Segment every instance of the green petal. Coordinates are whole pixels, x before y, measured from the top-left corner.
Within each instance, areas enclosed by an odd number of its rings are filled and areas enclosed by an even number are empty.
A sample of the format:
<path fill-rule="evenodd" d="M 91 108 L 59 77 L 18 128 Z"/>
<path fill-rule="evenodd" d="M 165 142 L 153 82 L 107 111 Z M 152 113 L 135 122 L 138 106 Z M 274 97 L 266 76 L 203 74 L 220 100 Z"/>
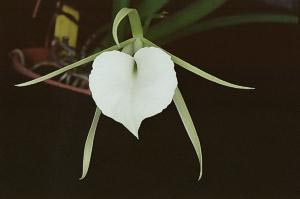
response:
<path fill-rule="evenodd" d="M 254 88 L 242 86 L 230 83 L 220 79 L 200 69 L 177 57 L 166 51 L 164 52 L 166 52 L 171 56 L 173 61 L 178 65 L 193 73 L 202 77 L 208 80 L 224 86 L 225 86 L 238 89 L 254 89 Z M 157 45 L 148 40 L 144 38 L 143 39 L 143 40 L 146 45 L 158 47 Z"/>
<path fill-rule="evenodd" d="M 56 76 L 67 71 L 82 65 L 92 61 L 98 56 L 102 53 L 107 51 L 116 50 L 123 47 L 132 42 L 136 39 L 132 38 L 131 38 L 119 44 L 119 46 L 115 45 L 100 52 L 94 54 L 79 61 L 69 65 L 57 70 L 50 73 L 46 75 L 27 82 L 15 85 L 15 86 L 22 87 L 27 86 L 41 82 L 47 80 Z"/>
<path fill-rule="evenodd" d="M 112 20 L 113 19 L 119 11 L 123 8 L 129 7 L 130 5 L 130 0 L 113 0 Z M 129 33 L 127 26 L 129 25 L 126 20 L 126 22 L 119 25 L 118 30 L 118 35 L 120 40 L 123 40 L 125 37 L 127 33 Z M 111 38 L 112 40 L 111 34 L 112 33 L 108 32 L 107 38 Z"/>
<path fill-rule="evenodd" d="M 117 45 L 119 45 L 118 34 L 118 28 L 121 21 L 128 15 L 131 27 L 132 35 L 135 38 L 142 38 L 143 36 L 143 30 L 140 19 L 139 15 L 136 9 L 124 8 L 122 8 L 118 13 L 114 19 L 112 31 L 113 37 Z"/>
<path fill-rule="evenodd" d="M 179 89 L 178 88 L 175 90 L 175 94 L 173 100 L 175 104 L 181 119 L 183 123 L 189 137 L 196 152 L 199 162 L 199 170 L 200 168 L 198 180 L 200 180 L 202 176 L 202 170 L 203 166 L 202 161 L 202 154 L 200 141 L 197 134 L 196 130 L 189 112 L 187 107 L 185 103 L 181 93 Z"/>
<path fill-rule="evenodd" d="M 94 138 L 98 122 L 101 114 L 101 110 L 97 107 L 95 112 L 93 120 L 89 131 L 88 134 L 85 144 L 84 150 L 83 161 L 82 175 L 80 179 L 80 180 L 84 179 L 87 173 L 89 168 L 90 162 L 93 146 Z"/>

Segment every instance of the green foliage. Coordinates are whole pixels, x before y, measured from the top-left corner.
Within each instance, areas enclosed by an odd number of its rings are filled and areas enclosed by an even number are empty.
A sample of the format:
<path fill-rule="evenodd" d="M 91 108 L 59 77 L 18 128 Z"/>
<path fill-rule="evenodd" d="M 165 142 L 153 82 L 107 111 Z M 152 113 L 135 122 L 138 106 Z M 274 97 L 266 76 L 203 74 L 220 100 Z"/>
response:
<path fill-rule="evenodd" d="M 167 38 L 160 42 L 165 43 L 170 42 L 180 38 L 201 32 L 223 27 L 234 26 L 252 23 L 273 23 L 292 24 L 296 24 L 299 22 L 299 18 L 296 16 L 291 15 L 273 14 L 260 13 L 256 14 L 249 14 L 229 16 L 220 17 L 214 18 L 199 22 L 180 31 L 174 33 Z"/>
<path fill-rule="evenodd" d="M 168 17 L 160 23 L 157 24 L 150 28 L 148 32 L 147 33 L 146 37 L 152 40 L 155 40 L 164 38 L 171 34 L 188 26 L 196 22 L 200 19 L 213 11 L 222 5 L 227 1 L 225 0 L 197 0 L 195 1 L 184 8 L 178 11 L 169 17 Z"/>
<path fill-rule="evenodd" d="M 146 18 L 151 17 L 156 13 L 166 4 L 171 0 L 143 0 L 138 7 L 139 14 L 143 22 Z"/>

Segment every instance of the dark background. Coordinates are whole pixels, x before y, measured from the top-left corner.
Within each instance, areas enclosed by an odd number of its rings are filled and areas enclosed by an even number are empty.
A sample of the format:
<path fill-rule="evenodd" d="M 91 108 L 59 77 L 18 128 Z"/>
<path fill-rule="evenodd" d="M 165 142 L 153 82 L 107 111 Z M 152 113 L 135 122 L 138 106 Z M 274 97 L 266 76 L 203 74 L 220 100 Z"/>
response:
<path fill-rule="evenodd" d="M 299 73 L 300 69 L 300 25 L 266 24 L 251 24 L 219 29 L 184 38 L 165 46 L 166 49 L 211 73 L 226 80 L 243 85 L 252 86 L 257 90 L 238 90 L 227 88 L 211 83 L 184 70 L 177 68 L 179 84 L 192 116 L 202 143 L 204 168 L 203 179 L 197 183 L 198 167 L 196 156 L 173 103 L 162 113 L 143 122 L 139 132 L 140 140 L 136 140 L 122 125 L 105 116 L 101 116 L 95 140 L 92 160 L 88 175 L 85 180 L 79 181 L 81 169 L 84 142 L 93 117 L 95 105 L 90 97 L 59 89 L 42 83 L 31 87 L 17 88 L 12 85 L 29 79 L 15 72 L 7 54 L 14 48 L 34 47 L 42 46 L 48 23 L 55 4 L 50 1 L 43 1 L 39 15 L 34 21 L 31 16 L 35 0 L 23 1 L 1 1 L 1 43 L 2 57 L 0 71 L 0 198 L 64 199 L 95 198 L 149 199 L 206 198 L 273 198 L 288 199 L 299 198 L 299 157 L 300 109 Z M 110 1 L 85 0 L 71 2 L 82 11 L 82 23 L 89 27 L 96 27 L 109 19 Z M 279 13 L 291 13 L 298 14 L 296 9 L 289 10 L 252 1 L 232 1 L 215 12 L 212 16 L 265 11 Z M 177 1 L 166 7 L 172 12 L 181 7 L 183 1 Z M 92 31 L 88 29 L 82 31 Z"/>

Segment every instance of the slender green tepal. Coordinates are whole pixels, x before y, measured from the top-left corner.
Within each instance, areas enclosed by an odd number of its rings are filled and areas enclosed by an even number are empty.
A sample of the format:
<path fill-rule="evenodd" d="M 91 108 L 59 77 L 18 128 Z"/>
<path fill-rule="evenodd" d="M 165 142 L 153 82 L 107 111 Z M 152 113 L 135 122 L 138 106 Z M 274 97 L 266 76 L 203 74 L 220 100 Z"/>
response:
<path fill-rule="evenodd" d="M 130 0 L 113 0 L 112 9 L 112 22 L 114 18 L 121 9 L 126 7 L 130 7 Z M 127 33 L 128 33 L 126 28 L 128 24 L 126 20 L 124 23 L 120 24 L 119 29 L 119 39 L 122 40 L 124 39 Z M 105 39 L 111 38 L 111 34 L 108 32 Z"/>
<path fill-rule="evenodd" d="M 80 180 L 84 179 L 88 171 L 90 163 L 91 155 L 92 155 L 93 145 L 95 134 L 98 122 L 101 114 L 101 110 L 97 107 L 95 112 L 93 120 L 85 143 L 83 159 L 82 175 L 80 178 Z"/>
<path fill-rule="evenodd" d="M 228 87 L 239 89 L 254 89 L 254 88 L 242 86 L 225 81 L 210 74 L 194 66 L 178 57 L 164 50 L 167 54 L 169 54 L 174 62 L 175 63 L 178 65 L 191 72 L 208 80 L 221 85 Z M 149 46 L 160 47 L 150 41 L 145 38 L 143 38 L 144 43 Z"/>
<path fill-rule="evenodd" d="M 181 119 L 184 125 L 186 131 L 191 141 L 197 155 L 199 163 L 199 173 L 198 180 L 200 180 L 202 176 L 203 171 L 202 154 L 201 146 L 199 138 L 195 127 L 190 114 L 184 100 L 179 88 L 176 88 L 175 93 L 173 99 L 174 102 Z"/>
<path fill-rule="evenodd" d="M 118 46 L 119 44 L 118 33 L 118 29 L 119 25 L 123 19 L 127 16 L 129 17 L 130 26 L 131 26 L 132 37 L 135 38 L 143 38 L 143 30 L 142 25 L 140 20 L 139 15 L 136 9 L 124 8 L 120 10 L 116 16 L 114 21 L 113 23 L 112 34 L 115 41 Z"/>
<path fill-rule="evenodd" d="M 67 71 L 80 66 L 87 63 L 92 61 L 98 56 L 102 53 L 108 51 L 117 50 L 131 43 L 136 39 L 132 38 L 123 42 L 118 45 L 115 45 L 100 52 L 94 54 L 90 56 L 80 60 L 79 61 L 64 67 L 52 72 L 48 74 L 32 80 L 30 81 L 15 85 L 15 86 L 20 87 L 28 86 L 31 85 L 42 82 L 54 77 Z"/>

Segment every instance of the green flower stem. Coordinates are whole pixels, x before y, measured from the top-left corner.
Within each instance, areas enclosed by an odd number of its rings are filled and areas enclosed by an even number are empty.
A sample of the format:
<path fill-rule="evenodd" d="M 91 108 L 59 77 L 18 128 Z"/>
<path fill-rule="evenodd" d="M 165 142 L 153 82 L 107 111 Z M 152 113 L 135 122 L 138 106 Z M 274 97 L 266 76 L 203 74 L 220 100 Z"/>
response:
<path fill-rule="evenodd" d="M 164 38 L 196 22 L 200 19 L 213 11 L 222 5 L 227 1 L 225 0 L 197 0 L 195 1 L 184 8 L 175 13 L 158 24 L 151 27 L 147 33 L 145 36 L 151 40 L 165 39 Z"/>
<path fill-rule="evenodd" d="M 93 120 L 89 131 L 88 134 L 85 144 L 84 151 L 83 160 L 82 177 L 81 175 L 80 180 L 84 179 L 88 171 L 90 163 L 90 161 L 92 153 L 94 139 L 97 126 L 101 114 L 101 110 L 97 107 L 95 112 Z"/>
<path fill-rule="evenodd" d="M 176 56 L 164 50 L 165 52 L 169 54 L 174 62 L 175 63 L 180 66 L 193 73 L 199 76 L 203 77 L 203 78 L 221 85 L 233 88 L 240 89 L 254 89 L 254 88 L 242 86 L 230 83 L 220 79 L 192 65 Z M 159 47 L 159 46 L 144 38 L 143 37 L 143 41 L 146 45 L 150 46 Z"/>
<path fill-rule="evenodd" d="M 200 32 L 222 27 L 238 25 L 253 23 L 279 23 L 296 24 L 300 21 L 299 20 L 297 16 L 289 15 L 271 14 L 267 14 L 264 13 L 260 14 L 250 14 L 231 16 L 220 17 L 203 21 L 191 26 L 186 28 L 180 32 L 176 32 L 165 39 L 162 43 L 167 43 L 176 39 L 180 37 L 182 37 Z"/>
<path fill-rule="evenodd" d="M 202 176 L 203 165 L 202 160 L 202 153 L 200 141 L 197 134 L 196 129 L 193 122 L 189 112 L 182 95 L 179 89 L 177 88 L 176 88 L 173 100 L 177 109 L 181 119 L 183 123 L 187 133 L 191 141 L 197 155 L 199 163 L 199 175 L 198 180 L 200 180 Z"/>
<path fill-rule="evenodd" d="M 79 61 L 69 65 L 57 70 L 50 73 L 46 75 L 27 82 L 15 85 L 15 86 L 20 87 L 28 86 L 34 84 L 47 80 L 56 76 L 67 71 L 80 66 L 87 63 L 92 61 L 98 56 L 102 53 L 108 51 L 117 50 L 131 43 L 136 39 L 134 38 L 132 38 L 120 43 L 118 47 L 118 45 L 115 45 L 100 52 L 94 54 Z"/>

